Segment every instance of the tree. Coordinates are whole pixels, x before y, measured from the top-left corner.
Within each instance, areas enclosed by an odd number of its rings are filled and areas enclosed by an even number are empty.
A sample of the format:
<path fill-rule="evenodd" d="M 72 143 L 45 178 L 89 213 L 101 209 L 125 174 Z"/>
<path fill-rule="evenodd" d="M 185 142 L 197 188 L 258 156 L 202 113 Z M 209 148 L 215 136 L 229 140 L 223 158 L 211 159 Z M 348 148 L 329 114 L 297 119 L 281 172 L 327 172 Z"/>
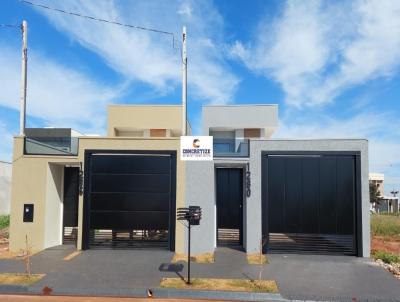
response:
<path fill-rule="evenodd" d="M 369 184 L 370 198 L 370 202 L 373 203 L 379 204 L 380 198 L 380 193 L 379 193 L 377 185 L 373 183 L 371 183 Z"/>

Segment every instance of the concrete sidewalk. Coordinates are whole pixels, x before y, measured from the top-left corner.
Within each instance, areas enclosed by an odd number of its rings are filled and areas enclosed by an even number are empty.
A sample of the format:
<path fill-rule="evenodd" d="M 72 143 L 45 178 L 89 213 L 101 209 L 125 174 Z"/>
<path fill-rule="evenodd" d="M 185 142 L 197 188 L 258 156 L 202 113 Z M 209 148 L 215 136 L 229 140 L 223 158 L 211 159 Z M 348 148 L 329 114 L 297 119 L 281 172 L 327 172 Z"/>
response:
<path fill-rule="evenodd" d="M 112 293 L 119 294 L 134 290 L 144 290 L 148 288 L 157 288 L 162 277 L 169 277 L 186 276 L 186 264 L 176 265 L 171 265 L 172 253 L 166 250 L 91 250 L 85 251 L 68 262 L 61 259 L 73 252 L 72 248 L 63 246 L 46 250 L 32 257 L 32 270 L 36 273 L 46 273 L 46 277 L 32 288 L 39 290 L 45 286 L 49 286 L 54 290 L 68 291 L 72 294 L 89 292 L 96 294 Z M 315 300 L 336 300 L 351 301 L 354 297 L 358 301 L 366 300 L 381 301 L 400 301 L 400 281 L 394 278 L 390 273 L 374 264 L 371 260 L 353 257 L 339 256 L 297 255 L 268 255 L 270 263 L 264 267 L 263 278 L 277 281 L 281 295 L 288 299 Z M 216 262 L 212 264 L 192 264 L 192 277 L 200 277 L 258 279 L 259 266 L 247 264 L 246 254 L 238 250 L 226 248 L 221 248 L 216 251 Z M 0 260 L 0 272 L 24 272 L 24 265 L 22 261 L 9 260 Z"/>

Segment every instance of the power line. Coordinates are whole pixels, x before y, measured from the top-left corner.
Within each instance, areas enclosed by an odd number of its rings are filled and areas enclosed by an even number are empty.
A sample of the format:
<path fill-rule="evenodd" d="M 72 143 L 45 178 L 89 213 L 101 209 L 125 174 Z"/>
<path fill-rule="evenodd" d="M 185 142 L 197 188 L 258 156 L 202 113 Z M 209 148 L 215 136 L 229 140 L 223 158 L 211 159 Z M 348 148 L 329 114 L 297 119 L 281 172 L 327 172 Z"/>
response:
<path fill-rule="evenodd" d="M 12 24 L 0 24 L 0 27 L 7 28 L 15 28 L 20 29 L 21 27 L 20 25 Z"/>
<path fill-rule="evenodd" d="M 111 24 L 134 29 L 147 31 L 162 34 L 169 35 L 172 37 L 173 49 L 178 49 L 175 47 L 176 41 L 175 34 L 172 32 L 165 31 L 152 28 L 148 28 L 146 27 L 129 24 L 104 19 L 72 12 L 61 9 L 56 8 L 47 6 L 42 4 L 39 4 L 24 0 L 19 0 L 20 3 L 29 5 L 57 12 L 87 19 L 100 22 Z"/>

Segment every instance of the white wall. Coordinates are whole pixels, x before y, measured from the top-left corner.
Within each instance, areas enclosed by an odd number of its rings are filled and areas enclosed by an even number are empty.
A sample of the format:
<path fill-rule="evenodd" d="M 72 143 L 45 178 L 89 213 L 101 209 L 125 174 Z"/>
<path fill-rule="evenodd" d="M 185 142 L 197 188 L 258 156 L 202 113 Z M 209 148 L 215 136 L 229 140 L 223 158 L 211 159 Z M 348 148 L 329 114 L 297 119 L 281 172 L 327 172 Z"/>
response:
<path fill-rule="evenodd" d="M 5 162 L 0 161 L 0 215 L 6 215 L 10 214 L 11 190 L 11 183 L 12 167 L 11 163 Z"/>
<path fill-rule="evenodd" d="M 267 129 L 271 132 L 278 127 L 278 105 L 271 104 L 269 105 L 266 104 L 262 105 L 219 105 L 203 106 L 202 111 L 202 120 L 203 134 L 208 135 L 209 129 L 221 130 L 226 129 L 235 129 L 254 128 Z"/>

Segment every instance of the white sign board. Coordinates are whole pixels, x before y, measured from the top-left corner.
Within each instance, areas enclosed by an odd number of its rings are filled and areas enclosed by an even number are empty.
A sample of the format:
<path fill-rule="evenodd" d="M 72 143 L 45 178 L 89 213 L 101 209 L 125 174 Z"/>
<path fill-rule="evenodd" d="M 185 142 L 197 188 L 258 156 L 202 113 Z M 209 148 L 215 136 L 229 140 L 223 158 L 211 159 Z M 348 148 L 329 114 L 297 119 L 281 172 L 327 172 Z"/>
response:
<path fill-rule="evenodd" d="M 180 150 L 181 160 L 194 161 L 213 161 L 213 136 L 181 136 L 180 146 Z"/>

